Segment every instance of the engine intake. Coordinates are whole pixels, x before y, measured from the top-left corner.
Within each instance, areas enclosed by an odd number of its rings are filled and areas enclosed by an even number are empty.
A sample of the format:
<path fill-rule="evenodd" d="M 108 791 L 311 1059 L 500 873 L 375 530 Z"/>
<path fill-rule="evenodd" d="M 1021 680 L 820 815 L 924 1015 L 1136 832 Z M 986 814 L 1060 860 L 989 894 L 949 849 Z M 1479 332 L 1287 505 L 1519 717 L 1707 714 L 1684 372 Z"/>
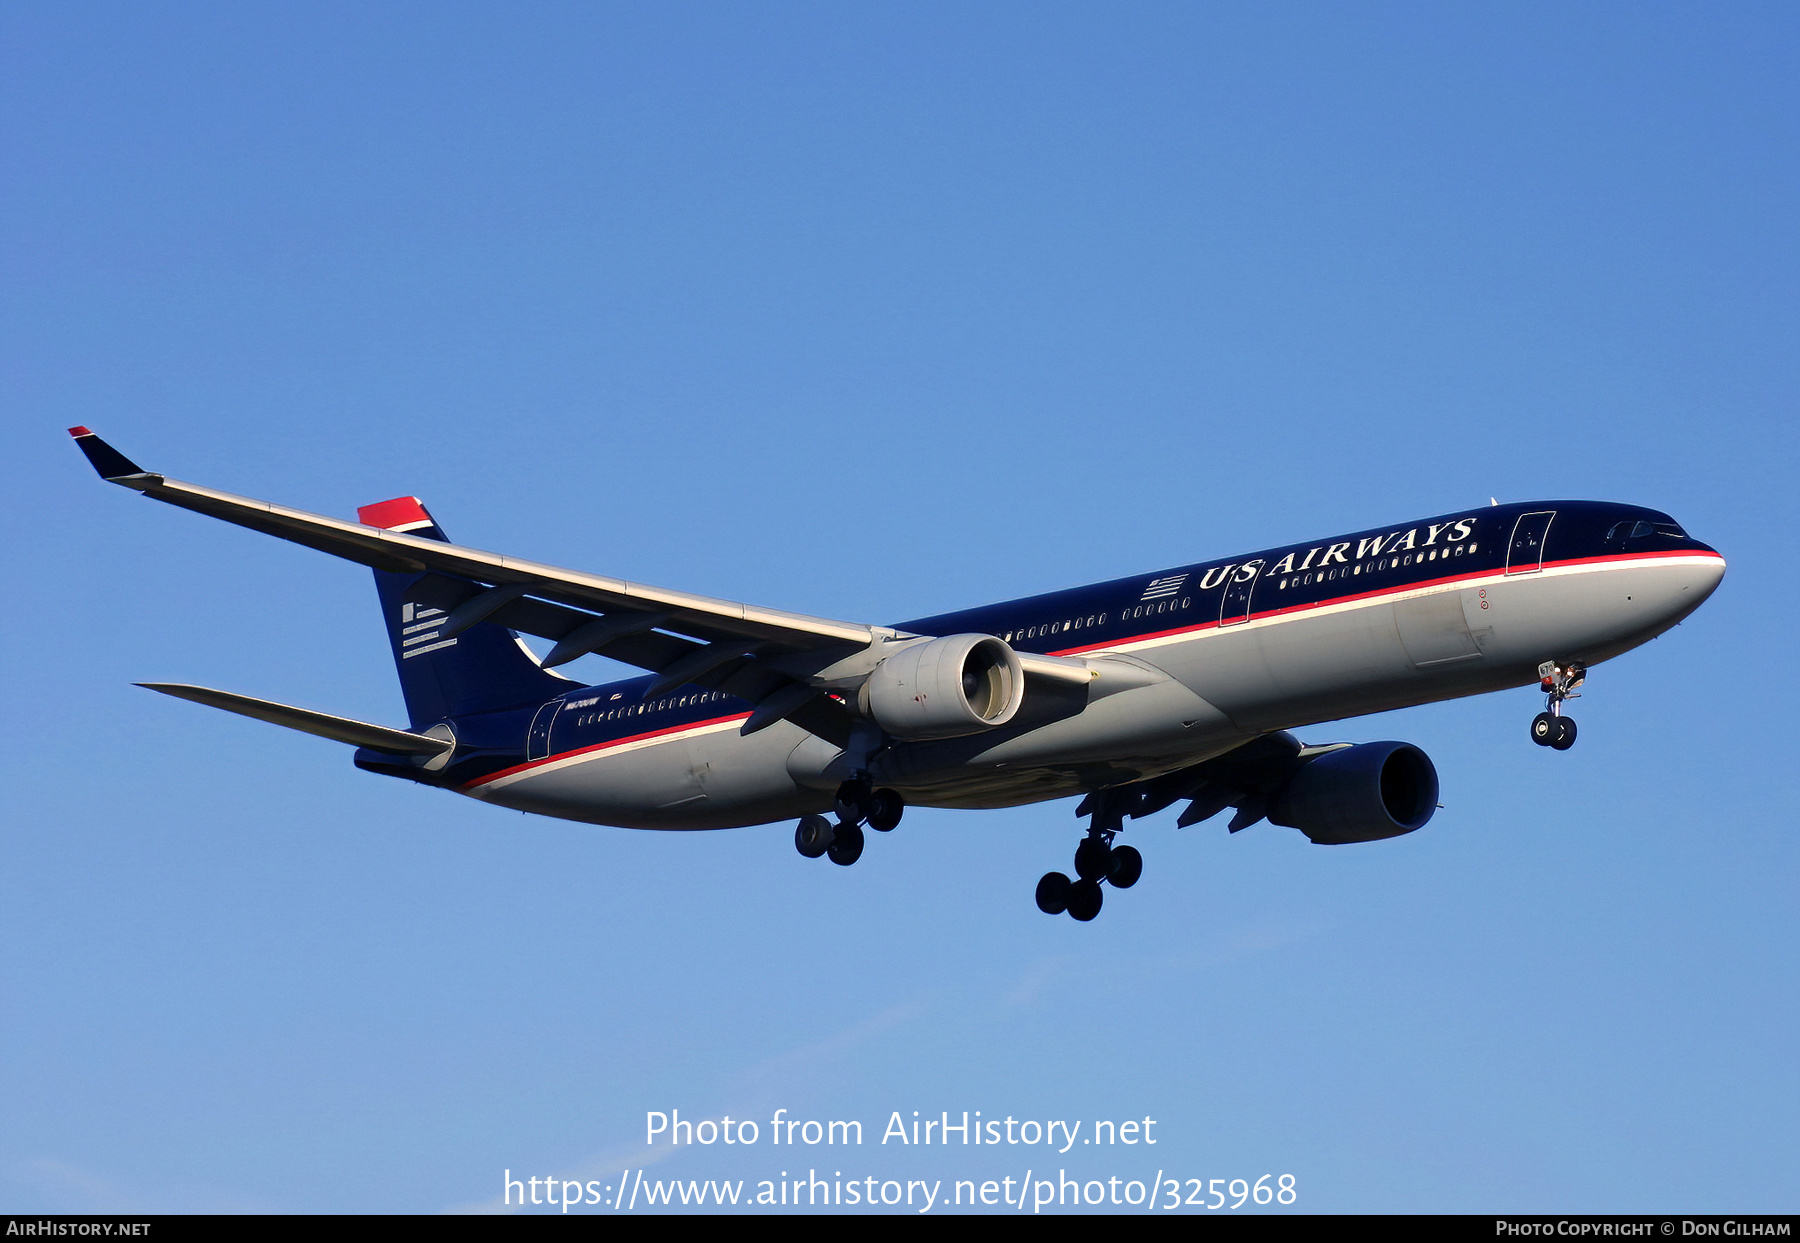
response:
<path fill-rule="evenodd" d="M 908 647 L 879 663 L 863 687 L 863 708 L 887 733 L 902 739 L 935 739 L 970 735 L 1005 724 L 1016 714 L 1024 696 L 1024 679 L 1020 661 L 1009 645 L 991 635 L 965 634 L 937 638 Z"/>
<path fill-rule="evenodd" d="M 1274 797 L 1267 818 L 1273 823 L 1301 830 L 1316 844 L 1343 844 L 1379 840 L 1412 832 L 1426 825 L 1436 810 L 1440 788 L 1434 766 L 1425 752 L 1408 742 L 1386 741 L 1362 744 L 1325 754 L 1305 765 Z"/>

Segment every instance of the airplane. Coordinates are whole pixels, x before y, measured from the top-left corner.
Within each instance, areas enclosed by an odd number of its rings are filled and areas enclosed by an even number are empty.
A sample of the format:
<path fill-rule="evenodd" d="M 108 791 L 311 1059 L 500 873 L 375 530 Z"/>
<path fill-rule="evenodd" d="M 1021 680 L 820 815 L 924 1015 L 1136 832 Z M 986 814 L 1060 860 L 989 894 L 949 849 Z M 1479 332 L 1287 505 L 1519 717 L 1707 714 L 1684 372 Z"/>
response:
<path fill-rule="evenodd" d="M 372 567 L 409 718 L 404 730 L 183 683 L 137 685 L 354 746 L 355 766 L 526 812 L 636 830 L 716 830 L 797 818 L 797 852 L 849 867 L 863 854 L 866 828 L 893 831 L 907 805 L 979 810 L 1081 796 L 1075 816 L 1088 822 L 1069 875 L 1051 871 L 1036 886 L 1038 909 L 1088 922 L 1101 911 L 1105 887 L 1128 890 L 1142 875 L 1142 853 L 1115 840 L 1125 825 L 1184 801 L 1182 829 L 1233 808 L 1231 833 L 1265 819 L 1327 846 L 1389 839 L 1423 828 L 1440 804 L 1437 770 L 1422 749 L 1402 741 L 1303 745 L 1290 731 L 1345 718 L 1537 683 L 1547 705 L 1529 724 L 1533 743 L 1566 751 L 1577 735 L 1566 709 L 1593 666 L 1656 638 L 1691 614 L 1723 580 L 1725 559 L 1662 512 L 1620 503 L 1569 500 L 1497 504 L 884 626 L 807 616 L 569 570 L 454 544 L 415 496 L 360 507 L 355 523 L 205 488 L 144 470 L 83 426 L 70 433 L 100 477 L 153 498 Z M 554 670 L 591 652 L 649 671 L 629 680 L 586 686 Z M 553 644 L 539 659 L 520 634 Z"/>

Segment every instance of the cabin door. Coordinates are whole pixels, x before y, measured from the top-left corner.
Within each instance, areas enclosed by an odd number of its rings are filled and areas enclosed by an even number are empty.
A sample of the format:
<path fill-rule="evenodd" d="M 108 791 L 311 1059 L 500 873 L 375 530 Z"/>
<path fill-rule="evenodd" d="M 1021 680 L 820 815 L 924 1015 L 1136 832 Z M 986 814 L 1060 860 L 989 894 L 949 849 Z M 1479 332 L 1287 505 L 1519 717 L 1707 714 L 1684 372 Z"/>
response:
<path fill-rule="evenodd" d="M 558 699 L 542 705 L 534 716 L 528 735 L 526 755 L 527 760 L 537 760 L 545 758 L 550 754 L 550 747 L 552 724 L 563 703 L 562 699 Z"/>
<path fill-rule="evenodd" d="M 1516 521 L 1508 553 L 1506 574 L 1518 574 L 1535 572 L 1541 569 L 1547 531 L 1555 515 L 1554 510 L 1521 515 Z"/>
<path fill-rule="evenodd" d="M 1263 561 L 1257 560 L 1245 564 L 1235 569 L 1225 587 L 1222 602 L 1220 622 L 1221 626 L 1242 623 L 1249 618 L 1254 588 L 1260 580 Z"/>

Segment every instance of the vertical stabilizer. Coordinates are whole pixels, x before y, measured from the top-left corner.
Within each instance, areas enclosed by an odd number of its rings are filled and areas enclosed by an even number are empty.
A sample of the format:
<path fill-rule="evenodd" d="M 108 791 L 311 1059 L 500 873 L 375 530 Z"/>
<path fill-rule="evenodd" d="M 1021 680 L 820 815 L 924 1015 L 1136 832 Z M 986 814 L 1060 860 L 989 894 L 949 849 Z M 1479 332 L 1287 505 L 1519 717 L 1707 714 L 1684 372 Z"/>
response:
<path fill-rule="evenodd" d="M 496 623 L 480 622 L 457 634 L 444 636 L 443 627 L 455 605 L 485 589 L 482 583 L 436 573 L 394 573 L 376 570 L 374 576 L 411 725 L 416 730 L 461 716 L 540 704 L 567 691 L 576 683 L 543 669 L 513 632 Z M 447 537 L 417 497 L 400 497 L 359 508 L 358 519 L 366 525 L 447 542 Z"/>

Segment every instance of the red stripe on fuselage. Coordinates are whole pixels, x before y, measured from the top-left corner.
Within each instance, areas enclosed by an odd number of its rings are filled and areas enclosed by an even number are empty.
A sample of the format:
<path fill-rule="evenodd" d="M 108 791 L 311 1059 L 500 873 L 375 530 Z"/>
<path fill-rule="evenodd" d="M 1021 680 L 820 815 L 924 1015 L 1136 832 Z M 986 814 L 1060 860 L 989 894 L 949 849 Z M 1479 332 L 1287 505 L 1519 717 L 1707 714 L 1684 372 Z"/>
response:
<path fill-rule="evenodd" d="M 635 742 L 663 737 L 747 718 L 752 714 L 745 712 L 614 739 L 516 765 L 463 784 L 465 792 L 497 780 L 580 755 L 594 754 Z M 1479 578 L 1506 577 L 1504 570 L 1486 569 L 1413 582 L 1253 613 L 1244 620 L 1291 615 L 1341 604 L 1356 602 Z M 1049 652 L 1053 656 L 1075 655 L 1153 639 L 1219 628 L 1221 623 L 1217 618 L 1201 623 Z M 1683 556 L 1724 560 L 1717 553 L 1694 550 L 1675 550 L 1667 552 L 1618 554 L 1544 562 L 1540 569 L 1608 563 L 1625 563 L 1645 559 Z"/>
<path fill-rule="evenodd" d="M 1313 610 L 1480 578 L 1501 577 L 1521 577 L 1538 571 L 1522 571 L 1510 575 L 1504 570 L 1486 569 L 1422 580 L 1252 613 L 1242 620 L 1234 620 L 1228 625 L 1239 625 L 1247 621 L 1302 613 Z M 1719 553 L 1696 550 L 1673 550 L 1662 552 L 1627 553 L 1543 562 L 1538 570 L 1564 567 L 1678 557 L 1708 558 L 1723 561 Z M 1223 623 L 1215 618 L 1194 625 L 1144 633 L 1124 638 L 1048 652 L 1052 656 L 1076 655 L 1159 638 L 1220 628 Z"/>
<path fill-rule="evenodd" d="M 469 790 L 505 777 L 528 771 L 558 761 L 582 755 L 596 753 L 631 743 L 698 729 L 713 725 L 746 719 L 752 714 L 747 712 L 738 714 L 668 727 L 622 738 L 613 739 L 519 764 L 465 783 L 460 789 Z"/>

